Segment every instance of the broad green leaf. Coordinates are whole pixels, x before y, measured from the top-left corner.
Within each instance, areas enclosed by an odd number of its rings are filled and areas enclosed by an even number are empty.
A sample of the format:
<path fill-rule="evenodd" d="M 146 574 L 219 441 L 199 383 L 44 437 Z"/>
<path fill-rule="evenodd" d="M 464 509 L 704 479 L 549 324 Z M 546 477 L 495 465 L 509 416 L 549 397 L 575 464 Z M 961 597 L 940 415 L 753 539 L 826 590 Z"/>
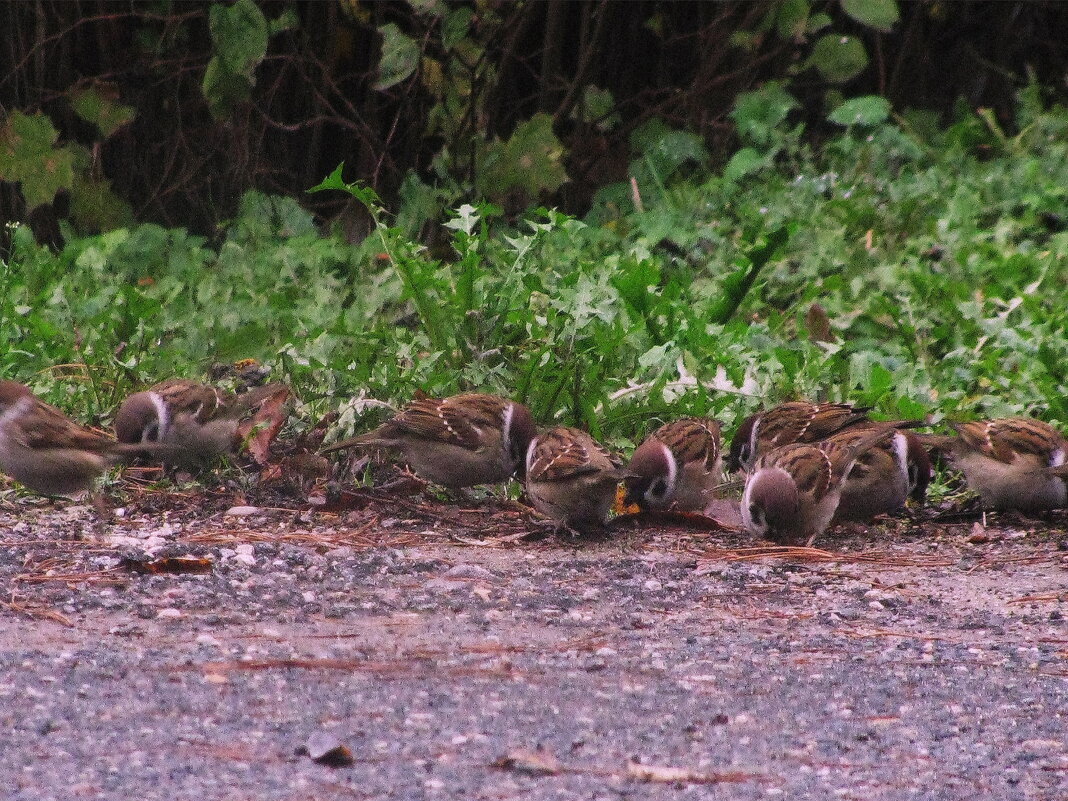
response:
<path fill-rule="evenodd" d="M 396 24 L 390 23 L 379 27 L 383 40 L 378 69 L 379 78 L 373 87 L 378 90 L 384 90 L 405 80 L 412 75 L 419 63 L 420 51 L 418 44 L 411 38 L 401 32 Z"/>
<path fill-rule="evenodd" d="M 209 28 L 216 54 L 228 71 L 246 77 L 250 83 L 254 83 L 253 71 L 265 55 L 268 41 L 268 22 L 254 0 L 238 0 L 231 5 L 217 3 L 212 6 L 209 13 Z"/>
<path fill-rule="evenodd" d="M 783 0 L 778 10 L 776 24 L 779 36 L 785 39 L 801 37 L 805 32 L 810 10 L 809 0 Z"/>
<path fill-rule="evenodd" d="M 879 125 L 889 118 L 891 107 L 889 101 L 878 95 L 869 95 L 845 101 L 831 112 L 828 116 L 829 121 L 845 126 L 857 125 L 870 126 Z"/>
<path fill-rule="evenodd" d="M 348 183 L 344 181 L 342 175 L 345 162 L 341 162 L 330 175 L 317 185 L 308 189 L 307 192 L 315 192 L 327 190 L 339 190 L 345 192 L 367 207 L 380 205 L 380 200 L 374 190 L 365 186 L 360 182 Z"/>
<path fill-rule="evenodd" d="M 218 56 L 214 56 L 209 60 L 202 82 L 202 92 L 214 117 L 221 120 L 227 118 L 236 105 L 248 100 L 251 95 L 251 83 L 244 75 L 231 71 Z"/>
<path fill-rule="evenodd" d="M 767 144 L 775 128 L 784 122 L 790 111 L 798 106 L 796 99 L 785 90 L 780 82 L 770 81 L 756 91 L 743 93 L 737 96 L 734 108 L 730 114 L 734 120 L 741 138 L 759 144 Z"/>
<path fill-rule="evenodd" d="M 597 128 L 607 131 L 620 122 L 619 114 L 614 111 L 615 101 L 610 91 L 592 85 L 584 88 L 580 101 L 571 112 L 571 118 L 588 121 L 597 120 Z"/>
<path fill-rule="evenodd" d="M 129 204 L 113 191 L 109 182 L 83 173 L 75 173 L 72 187 L 70 191 L 70 214 L 79 231 L 85 233 L 107 231 L 129 226 L 135 222 L 133 212 Z"/>
<path fill-rule="evenodd" d="M 868 58 L 864 46 L 856 37 L 834 34 L 828 34 L 821 37 L 814 46 L 811 54 L 804 64 L 804 68 L 815 67 L 831 83 L 843 83 L 854 77 L 868 66 Z"/>
<path fill-rule="evenodd" d="M 458 7 L 450 10 L 445 14 L 442 24 L 441 44 L 446 51 L 452 50 L 458 43 L 466 37 L 473 17 L 472 9 L 465 7 Z"/>
<path fill-rule="evenodd" d="M 841 5 L 846 14 L 866 26 L 888 33 L 899 20 L 900 16 L 896 0 L 841 0 Z"/>
<path fill-rule="evenodd" d="M 700 136 L 696 134 L 671 128 L 658 118 L 653 118 L 633 132 L 630 138 L 631 147 L 641 156 L 631 164 L 630 171 L 641 186 L 650 183 L 663 184 L 684 164 L 689 162 L 704 163 L 708 161 L 709 155 Z"/>
<path fill-rule="evenodd" d="M 866 388 L 874 400 L 884 394 L 891 386 L 893 382 L 893 374 L 882 365 L 876 362 L 871 364 L 866 383 Z"/>
<path fill-rule="evenodd" d="M 822 30 L 830 26 L 833 22 L 830 16 L 824 13 L 820 12 L 810 16 L 807 21 L 806 28 L 806 33 L 811 34 L 817 33 Z"/>
<path fill-rule="evenodd" d="M 532 198 L 542 191 L 555 191 L 568 178 L 563 164 L 564 148 L 552 129 L 552 118 L 549 114 L 539 113 L 517 127 L 507 142 L 494 141 L 484 148 L 480 157 L 480 168 L 476 183 L 481 194 L 492 199 L 499 199 L 514 187 L 523 190 Z"/>
<path fill-rule="evenodd" d="M 733 155 L 723 170 L 723 177 L 731 181 L 736 181 L 745 176 L 755 172 L 765 166 L 765 157 L 759 152 L 752 148 L 747 147 L 739 150 Z"/>
<path fill-rule="evenodd" d="M 23 196 L 29 209 L 52 202 L 60 190 L 71 188 L 73 181 L 73 153 L 66 147 L 57 148 L 53 146 L 59 135 L 47 116 L 40 113 L 26 115 L 16 110 L 9 115 L 6 123 L 0 130 L 0 179 L 20 183 Z"/>
<path fill-rule="evenodd" d="M 83 119 L 97 126 L 105 140 L 134 119 L 135 108 L 118 103 L 119 93 L 117 86 L 112 83 L 98 83 L 93 86 L 72 90 L 70 94 L 71 107 Z"/>

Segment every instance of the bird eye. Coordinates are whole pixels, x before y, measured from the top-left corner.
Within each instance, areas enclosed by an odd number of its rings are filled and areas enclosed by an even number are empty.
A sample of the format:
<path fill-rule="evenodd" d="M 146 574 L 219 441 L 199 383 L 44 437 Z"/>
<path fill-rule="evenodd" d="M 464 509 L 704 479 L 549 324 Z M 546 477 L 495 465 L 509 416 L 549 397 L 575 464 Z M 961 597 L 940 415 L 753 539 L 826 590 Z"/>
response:
<path fill-rule="evenodd" d="M 662 479 L 655 482 L 651 489 L 652 494 L 657 497 L 661 497 L 665 495 L 667 490 L 667 483 Z"/>
<path fill-rule="evenodd" d="M 142 437 L 142 442 L 158 442 L 160 432 L 158 423 L 155 422 L 148 425 L 144 430 Z"/>

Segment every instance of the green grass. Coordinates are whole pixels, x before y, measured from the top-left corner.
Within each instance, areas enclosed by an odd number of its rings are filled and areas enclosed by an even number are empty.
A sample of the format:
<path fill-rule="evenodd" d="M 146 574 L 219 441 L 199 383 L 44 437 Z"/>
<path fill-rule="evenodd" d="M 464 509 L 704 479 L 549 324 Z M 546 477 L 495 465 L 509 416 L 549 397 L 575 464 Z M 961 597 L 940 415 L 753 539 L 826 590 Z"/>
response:
<path fill-rule="evenodd" d="M 981 115 L 968 114 L 941 131 L 917 115 L 843 128 L 815 152 L 785 119 L 753 136 L 744 156 L 715 171 L 687 137 L 662 127 L 643 134 L 631 173 L 639 177 L 642 211 L 635 210 L 629 183 L 605 188 L 584 221 L 539 208 L 512 222 L 491 206 L 462 205 L 444 222 L 454 252 L 443 261 L 407 235 L 370 191 L 332 176 L 321 187 L 350 193 L 371 210 L 377 228 L 360 246 L 321 233 L 294 201 L 251 193 L 215 246 L 186 232 L 145 225 L 70 241 L 59 254 L 35 244 L 27 227 L 13 229 L 11 251 L 0 264 L 0 377 L 19 379 L 78 418 L 104 424 L 123 395 L 173 374 L 202 376 L 210 363 L 252 356 L 296 388 L 305 422 L 361 396 L 401 404 L 418 389 L 433 395 L 480 388 L 526 401 L 539 421 L 582 424 L 614 446 L 624 446 L 660 420 L 683 414 L 713 414 L 729 429 L 757 406 L 799 396 L 873 404 L 880 416 L 954 418 L 1026 412 L 1068 428 L 1068 260 L 1068 112 L 1042 108 L 1035 89 L 1021 100 L 1020 134 L 1010 137 Z M 827 313 L 834 342 L 812 342 L 804 320 L 814 302 Z M 350 413 L 343 418 L 355 428 L 369 425 Z"/>

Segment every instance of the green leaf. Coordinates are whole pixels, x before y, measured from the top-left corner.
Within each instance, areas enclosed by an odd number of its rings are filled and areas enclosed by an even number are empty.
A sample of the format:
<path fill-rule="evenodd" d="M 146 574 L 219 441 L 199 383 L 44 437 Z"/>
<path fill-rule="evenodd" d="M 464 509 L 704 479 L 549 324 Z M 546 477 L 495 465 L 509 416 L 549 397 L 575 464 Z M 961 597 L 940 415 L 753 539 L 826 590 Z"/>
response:
<path fill-rule="evenodd" d="M 889 118 L 891 107 L 890 102 L 881 96 L 871 95 L 848 100 L 841 104 L 828 115 L 829 121 L 845 126 L 857 125 L 870 126 L 879 125 Z"/>
<path fill-rule="evenodd" d="M 72 187 L 70 191 L 70 214 L 78 230 L 83 233 L 93 233 L 131 226 L 135 221 L 132 209 L 127 202 L 114 193 L 109 182 L 84 173 L 75 173 Z"/>
<path fill-rule="evenodd" d="M 662 188 L 667 180 L 685 163 L 705 163 L 710 159 L 702 138 L 694 133 L 673 129 L 658 118 L 653 118 L 635 130 L 630 137 L 631 147 L 641 155 L 630 165 L 630 173 L 641 187 L 654 186 Z"/>
<path fill-rule="evenodd" d="M 254 0 L 238 0 L 231 5 L 216 4 L 211 7 L 209 14 L 209 29 L 216 54 L 229 72 L 247 77 L 254 84 L 253 71 L 265 55 L 268 41 L 268 22 Z"/>
<path fill-rule="evenodd" d="M 53 146 L 59 135 L 48 117 L 40 113 L 25 115 L 18 111 L 12 111 L 0 132 L 0 179 L 20 183 L 23 196 L 29 209 L 52 202 L 60 190 L 71 188 L 73 181 L 73 154 L 69 148 L 57 148 Z"/>
<path fill-rule="evenodd" d="M 209 60 L 202 82 L 202 92 L 214 118 L 221 120 L 227 118 L 236 105 L 248 100 L 251 95 L 251 83 L 245 76 L 231 71 L 219 56 L 214 56 Z"/>
<path fill-rule="evenodd" d="M 563 164 L 564 148 L 552 129 L 552 117 L 545 113 L 539 113 L 517 127 L 507 142 L 494 141 L 484 148 L 479 159 L 479 170 L 476 186 L 485 197 L 498 199 L 514 188 L 522 189 L 532 198 L 542 191 L 555 191 L 568 178 Z"/>
<path fill-rule="evenodd" d="M 396 24 L 390 23 L 379 27 L 379 31 L 383 38 L 381 54 L 378 67 L 379 79 L 374 85 L 375 90 L 384 90 L 405 80 L 412 75 L 419 63 L 420 51 L 418 44 L 411 38 L 401 32 Z"/>
<path fill-rule="evenodd" d="M 786 118 L 790 111 L 798 106 L 796 99 L 785 90 L 780 82 L 770 81 L 756 91 L 743 93 L 736 98 L 735 106 L 730 115 L 734 120 L 741 138 L 764 146 L 770 142 L 772 133 Z"/>
<path fill-rule="evenodd" d="M 269 22 L 269 35 L 272 36 L 286 30 L 299 28 L 299 19 L 294 8 L 287 8 L 276 18 Z"/>
<path fill-rule="evenodd" d="M 844 83 L 857 75 L 868 66 L 868 58 L 864 46 L 856 37 L 834 34 L 828 34 L 821 37 L 816 43 L 811 54 L 804 64 L 803 68 L 815 67 L 830 83 Z"/>
<path fill-rule="evenodd" d="M 580 100 L 571 111 L 571 118 L 586 121 L 596 120 L 598 129 L 604 131 L 610 130 L 621 121 L 618 112 L 614 112 L 615 102 L 610 91 L 590 85 L 584 88 Z"/>
<path fill-rule="evenodd" d="M 344 191 L 367 207 L 380 205 L 380 199 L 372 188 L 363 186 L 361 182 L 348 183 L 344 181 L 342 175 L 345 162 L 341 162 L 330 175 L 317 185 L 308 189 L 308 193 L 329 190 L 337 190 Z"/>
<path fill-rule="evenodd" d="M 452 50 L 458 43 L 466 37 L 473 17 L 472 9 L 465 7 L 460 7 L 449 10 L 444 17 L 442 22 L 441 45 L 447 51 Z"/>
<path fill-rule="evenodd" d="M 779 36 L 785 39 L 790 38 L 800 38 L 805 32 L 810 10 L 809 0 L 783 0 L 777 14 L 776 25 Z"/>
<path fill-rule="evenodd" d="M 731 158 L 723 170 L 723 177 L 731 181 L 736 181 L 745 176 L 753 173 L 765 166 L 765 157 L 755 149 L 747 147 L 736 152 Z"/>
<path fill-rule="evenodd" d="M 895 0 L 841 0 L 841 5 L 844 12 L 853 19 L 869 27 L 885 32 L 889 32 L 894 24 L 898 22 L 900 18 L 898 7 Z"/>
<path fill-rule="evenodd" d="M 97 127 L 105 139 L 133 120 L 136 112 L 133 107 L 118 103 L 119 93 L 116 84 L 99 82 L 92 86 L 73 90 L 70 94 L 71 105 L 76 114 Z"/>
<path fill-rule="evenodd" d="M 833 22 L 830 16 L 821 12 L 812 15 L 807 19 L 806 34 L 814 34 L 830 26 Z"/>
<path fill-rule="evenodd" d="M 722 294 L 709 310 L 706 316 L 708 322 L 717 325 L 725 324 L 733 316 L 753 285 L 757 276 L 767 263 L 780 255 L 791 237 L 793 231 L 787 226 L 782 226 L 768 233 L 760 235 L 748 250 L 739 267 L 723 279 Z"/>
<path fill-rule="evenodd" d="M 878 399 L 888 391 L 893 383 L 893 374 L 882 365 L 876 362 L 871 364 L 867 378 L 866 387 L 870 397 L 873 401 Z"/>

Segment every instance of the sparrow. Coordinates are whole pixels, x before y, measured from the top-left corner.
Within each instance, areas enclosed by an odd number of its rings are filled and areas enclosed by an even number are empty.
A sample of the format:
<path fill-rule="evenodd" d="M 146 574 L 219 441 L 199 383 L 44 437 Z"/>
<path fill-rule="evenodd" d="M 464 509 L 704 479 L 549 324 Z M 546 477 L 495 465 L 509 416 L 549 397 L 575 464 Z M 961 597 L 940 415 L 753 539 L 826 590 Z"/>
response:
<path fill-rule="evenodd" d="M 129 396 L 121 405 L 115 417 L 114 425 L 117 439 L 122 443 L 163 443 L 171 447 L 166 462 L 182 468 L 194 470 L 203 468 L 220 455 L 232 452 L 237 447 L 236 434 L 242 409 L 232 397 L 211 386 L 186 379 L 176 378 L 159 383 L 144 391 Z"/>
<path fill-rule="evenodd" d="M 744 526 L 753 534 L 783 544 L 808 545 L 827 528 L 836 512 L 846 477 L 858 459 L 890 436 L 895 429 L 889 426 L 882 426 L 867 431 L 863 437 L 852 443 L 825 441 L 813 444 L 795 443 L 775 448 L 758 457 L 747 477 L 741 504 L 741 515 Z"/>
<path fill-rule="evenodd" d="M 393 418 L 373 431 L 332 445 L 319 451 L 324 454 L 350 447 L 371 447 L 397 450 L 404 461 L 422 478 L 450 489 L 504 481 L 514 474 L 523 475 L 525 453 L 535 434 L 535 427 L 529 411 L 523 404 L 489 394 L 468 393 L 439 399 L 423 398 L 412 401 Z"/>
<path fill-rule="evenodd" d="M 714 488 L 720 483 L 722 460 L 720 452 L 720 425 L 710 418 L 685 418 L 662 425 L 646 438 L 633 453 L 627 469 L 632 475 L 626 479 L 625 505 L 636 504 L 643 509 L 663 509 L 673 504 L 677 509 L 685 511 L 703 511 L 712 499 Z"/>
<path fill-rule="evenodd" d="M 1068 489 L 1063 478 L 1068 474 L 1068 441 L 1057 429 L 1039 420 L 1027 417 L 1012 417 L 950 424 L 957 435 L 922 435 L 921 440 L 928 446 L 945 454 L 953 465 L 963 472 L 969 487 L 978 493 L 985 508 L 999 510 L 1039 511 L 1065 507 L 1068 503 Z"/>
<path fill-rule="evenodd" d="M 858 456 L 855 463 L 845 478 L 833 522 L 863 522 L 881 514 L 891 513 L 903 507 L 908 498 L 923 503 L 931 475 L 931 463 L 919 437 L 910 431 L 896 430 L 889 436 L 880 441 Z M 827 438 L 827 442 L 850 446 L 860 442 L 877 424 L 866 423 L 851 426 Z"/>
<path fill-rule="evenodd" d="M 629 475 L 603 447 L 584 431 L 569 427 L 554 427 L 539 433 L 530 443 L 526 456 L 526 491 L 536 509 L 562 526 L 575 529 L 604 525 L 614 501 L 618 484 Z"/>
<path fill-rule="evenodd" d="M 147 452 L 158 453 L 156 448 L 121 444 L 72 421 L 56 408 L 41 401 L 25 385 L 9 380 L 0 381 L 0 470 L 30 489 L 44 495 L 71 495 L 91 488 L 95 479 L 108 468 L 122 461 Z"/>
<path fill-rule="evenodd" d="M 843 429 L 868 421 L 868 407 L 857 407 L 843 403 L 813 403 L 802 401 L 784 403 L 767 410 L 748 416 L 739 426 L 731 443 L 727 465 L 730 472 L 741 470 L 749 471 L 760 455 L 774 448 L 791 443 L 812 443 L 822 440 Z"/>

